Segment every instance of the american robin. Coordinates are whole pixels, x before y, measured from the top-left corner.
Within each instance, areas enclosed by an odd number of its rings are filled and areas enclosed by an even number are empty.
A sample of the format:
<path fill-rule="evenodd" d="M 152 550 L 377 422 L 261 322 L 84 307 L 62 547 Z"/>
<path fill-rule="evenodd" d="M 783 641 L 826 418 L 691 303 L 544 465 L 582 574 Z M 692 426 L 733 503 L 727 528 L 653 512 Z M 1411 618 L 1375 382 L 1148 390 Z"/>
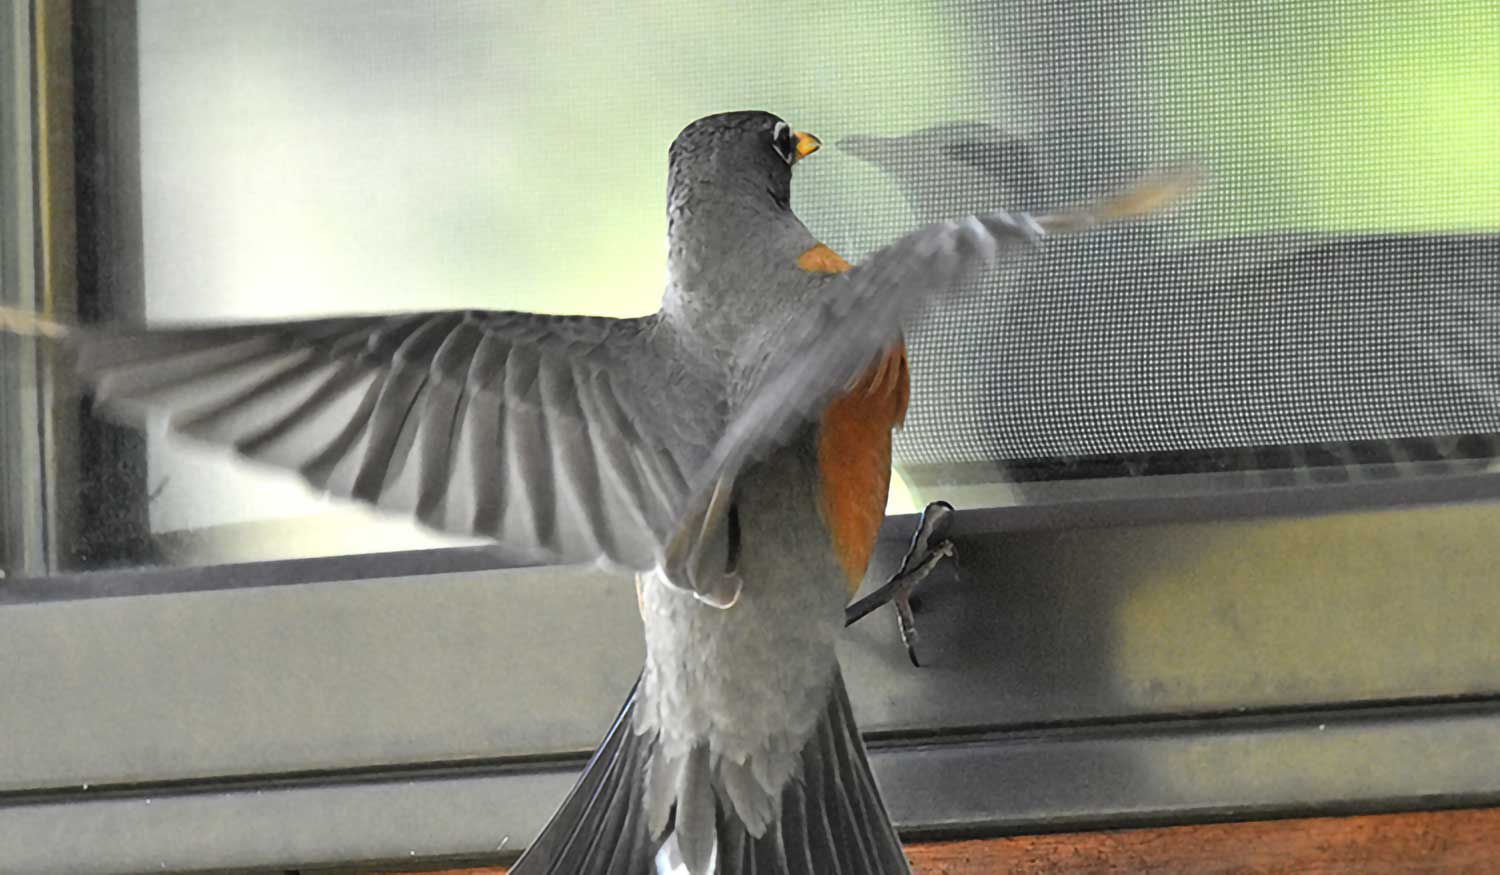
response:
<path fill-rule="evenodd" d="M 317 488 L 411 514 L 437 529 L 491 536 L 518 559 L 559 563 L 601 560 L 636 571 L 648 656 L 636 687 L 573 792 L 513 873 L 906 872 L 908 867 L 867 764 L 834 653 L 846 605 L 867 567 L 886 503 L 893 428 L 901 423 L 908 400 L 908 370 L 899 326 L 928 296 L 953 286 L 1004 250 L 1156 209 L 1179 193 L 1181 179 L 1167 176 L 1085 209 L 1039 216 L 993 212 L 929 226 L 897 241 L 853 268 L 814 237 L 789 209 L 792 168 L 821 144 L 768 112 L 733 112 L 694 121 L 671 144 L 668 171 L 668 280 L 660 312 L 628 319 L 465 311 L 181 328 L 75 330 L 68 339 L 102 409 L 133 421 L 160 408 L 177 431 L 295 471 Z"/>

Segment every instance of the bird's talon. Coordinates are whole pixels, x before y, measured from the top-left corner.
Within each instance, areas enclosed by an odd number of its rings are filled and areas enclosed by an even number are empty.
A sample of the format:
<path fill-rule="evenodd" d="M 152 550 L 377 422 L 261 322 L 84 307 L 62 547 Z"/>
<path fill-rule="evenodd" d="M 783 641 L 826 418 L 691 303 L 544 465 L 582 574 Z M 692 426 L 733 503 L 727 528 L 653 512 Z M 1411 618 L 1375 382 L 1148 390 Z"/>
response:
<path fill-rule="evenodd" d="M 920 600 L 914 596 L 914 590 L 944 558 L 956 561 L 957 551 L 953 543 L 945 537 L 951 520 L 952 507 L 945 502 L 933 502 L 927 506 L 900 568 L 881 587 L 846 609 L 846 625 L 851 624 L 886 603 L 892 603 L 897 613 L 898 630 L 913 666 L 922 666 L 917 651 L 918 634 L 914 614 L 920 607 Z"/>
<path fill-rule="evenodd" d="M 920 667 L 920 661 L 917 655 L 917 649 L 918 634 L 913 613 L 914 608 L 908 597 L 895 600 L 898 619 L 898 628 L 910 660 L 915 667 Z"/>

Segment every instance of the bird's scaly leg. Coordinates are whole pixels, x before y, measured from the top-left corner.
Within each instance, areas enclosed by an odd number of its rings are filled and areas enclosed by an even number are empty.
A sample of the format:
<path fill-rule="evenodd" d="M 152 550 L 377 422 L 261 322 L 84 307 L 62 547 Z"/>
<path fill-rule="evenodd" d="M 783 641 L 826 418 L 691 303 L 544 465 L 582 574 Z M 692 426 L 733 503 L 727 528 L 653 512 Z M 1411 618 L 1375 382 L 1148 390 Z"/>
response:
<path fill-rule="evenodd" d="M 913 588 L 928 576 L 942 558 L 956 559 L 956 549 L 947 536 L 953 512 L 952 506 L 943 500 L 928 504 L 924 510 L 909 547 L 898 570 L 878 589 L 846 608 L 846 626 L 852 624 L 888 602 L 893 604 L 896 610 L 901 637 L 913 665 L 920 667 L 916 649 L 918 639 L 911 599 Z"/>

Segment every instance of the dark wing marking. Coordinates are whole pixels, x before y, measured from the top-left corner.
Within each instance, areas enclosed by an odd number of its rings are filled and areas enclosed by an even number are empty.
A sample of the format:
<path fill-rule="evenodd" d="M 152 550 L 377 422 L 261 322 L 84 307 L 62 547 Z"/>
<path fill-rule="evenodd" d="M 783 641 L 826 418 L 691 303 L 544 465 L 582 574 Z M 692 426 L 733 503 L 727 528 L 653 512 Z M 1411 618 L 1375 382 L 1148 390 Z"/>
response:
<path fill-rule="evenodd" d="M 410 515 L 442 531 L 493 537 L 522 561 L 558 563 L 604 559 L 637 569 L 651 567 L 687 488 L 686 474 L 700 464 L 717 430 L 714 404 L 683 403 L 711 390 L 671 365 L 669 347 L 656 318 L 622 319 L 465 311 L 202 327 L 73 333 L 79 369 L 105 412 L 139 422 L 147 410 L 163 410 L 176 431 L 297 472 L 314 487 Z"/>

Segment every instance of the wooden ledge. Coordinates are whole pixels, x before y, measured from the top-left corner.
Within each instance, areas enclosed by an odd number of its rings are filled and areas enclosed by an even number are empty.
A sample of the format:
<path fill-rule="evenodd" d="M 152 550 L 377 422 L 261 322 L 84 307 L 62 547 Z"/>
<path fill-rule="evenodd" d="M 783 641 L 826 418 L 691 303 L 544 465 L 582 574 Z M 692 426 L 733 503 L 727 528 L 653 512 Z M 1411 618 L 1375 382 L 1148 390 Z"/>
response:
<path fill-rule="evenodd" d="M 1176 875 L 1404 875 L 1411 872 L 1438 875 L 1493 875 L 1500 872 L 1500 808 L 1234 823 L 912 844 L 908 851 L 917 875 Z M 503 875 L 505 867 L 448 869 L 430 875 Z"/>

